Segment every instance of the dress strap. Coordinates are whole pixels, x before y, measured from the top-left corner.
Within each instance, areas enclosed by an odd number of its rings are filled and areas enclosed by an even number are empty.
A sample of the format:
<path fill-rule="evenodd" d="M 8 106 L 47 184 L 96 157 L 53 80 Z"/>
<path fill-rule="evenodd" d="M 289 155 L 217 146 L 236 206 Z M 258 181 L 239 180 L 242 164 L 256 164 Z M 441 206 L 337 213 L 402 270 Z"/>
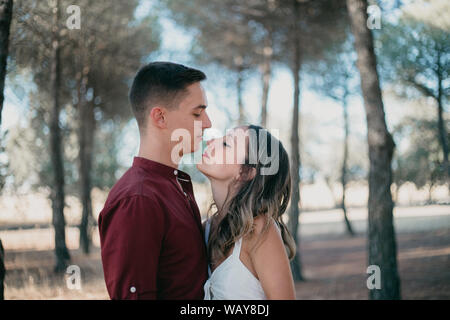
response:
<path fill-rule="evenodd" d="M 209 218 L 206 222 L 205 227 L 205 242 L 207 248 L 208 246 L 208 242 L 210 230 L 211 224 L 211 222 Z M 212 273 L 211 270 L 210 264 L 208 262 L 208 274 L 210 277 Z"/>
<path fill-rule="evenodd" d="M 235 242 L 232 254 L 233 255 L 235 259 L 239 259 L 241 250 L 242 242 L 242 237 L 237 241 Z"/>
<path fill-rule="evenodd" d="M 206 222 L 205 227 L 205 243 L 207 247 L 208 243 L 208 242 L 210 230 L 211 224 L 210 220 L 209 218 Z"/>

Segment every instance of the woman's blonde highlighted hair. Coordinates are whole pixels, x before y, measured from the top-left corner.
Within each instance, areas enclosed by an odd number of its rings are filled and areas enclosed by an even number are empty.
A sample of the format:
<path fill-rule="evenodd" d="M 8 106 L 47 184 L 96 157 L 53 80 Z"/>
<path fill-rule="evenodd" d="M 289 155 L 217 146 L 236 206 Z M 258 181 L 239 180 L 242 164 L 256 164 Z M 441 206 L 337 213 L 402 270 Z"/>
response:
<path fill-rule="evenodd" d="M 233 182 L 229 187 L 228 194 L 223 206 L 216 211 L 211 217 L 215 221 L 208 240 L 208 254 L 213 265 L 223 260 L 235 242 L 253 232 L 255 218 L 259 216 L 265 216 L 263 227 L 255 247 L 261 242 L 272 221 L 275 221 L 280 230 L 281 236 L 285 245 L 290 260 L 295 256 L 296 245 L 282 218 L 287 208 L 291 193 L 291 183 L 289 157 L 281 142 L 275 138 L 264 128 L 252 124 L 244 128 L 249 132 L 246 145 L 247 150 L 245 163 L 241 166 L 241 176 L 248 176 L 254 168 L 256 172 L 254 177 L 247 180 Z M 278 170 L 272 174 L 263 174 L 264 169 L 274 165 L 273 161 L 277 161 Z"/>

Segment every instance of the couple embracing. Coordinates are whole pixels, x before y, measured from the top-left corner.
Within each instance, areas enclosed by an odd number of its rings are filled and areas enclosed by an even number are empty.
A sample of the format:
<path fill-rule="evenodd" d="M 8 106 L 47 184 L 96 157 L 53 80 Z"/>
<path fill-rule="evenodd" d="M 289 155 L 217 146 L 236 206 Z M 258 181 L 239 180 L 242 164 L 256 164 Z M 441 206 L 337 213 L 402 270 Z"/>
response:
<path fill-rule="evenodd" d="M 201 71 L 181 65 L 167 62 L 154 62 L 143 67 L 136 75 L 130 93 L 130 102 L 140 130 L 140 146 L 138 156 L 134 158 L 133 164 L 111 189 L 98 221 L 101 241 L 101 253 L 106 286 L 111 299 L 160 299 L 179 300 L 212 299 L 227 300 L 296 299 L 289 261 L 295 255 L 295 244 L 282 219 L 289 201 L 291 188 L 288 155 L 282 144 L 265 129 L 250 124 L 230 130 L 226 136 L 208 141 L 206 149 L 196 168 L 210 180 L 216 210 L 203 224 L 195 199 L 190 175 L 178 169 L 179 156 L 197 151 L 202 140 L 203 131 L 211 127 L 205 93 L 201 83 L 207 77 Z M 173 132 L 180 129 L 190 132 L 174 158 L 173 149 L 181 142 L 172 141 Z M 202 130 L 195 130 L 194 125 L 200 123 Z M 266 170 L 275 166 L 276 170 Z"/>

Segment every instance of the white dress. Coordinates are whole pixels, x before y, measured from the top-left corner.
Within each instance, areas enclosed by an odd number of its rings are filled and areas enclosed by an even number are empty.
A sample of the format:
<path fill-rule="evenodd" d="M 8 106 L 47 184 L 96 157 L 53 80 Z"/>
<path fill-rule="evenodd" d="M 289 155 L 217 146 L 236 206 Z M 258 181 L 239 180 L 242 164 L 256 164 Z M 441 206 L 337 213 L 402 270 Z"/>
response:
<path fill-rule="evenodd" d="M 231 255 L 224 260 L 212 273 L 210 267 L 208 267 L 209 278 L 204 285 L 205 296 L 204 300 L 267 300 L 260 282 L 248 269 L 242 262 L 240 259 L 240 255 L 242 243 L 242 237 L 235 244 Z M 210 228 L 210 221 L 208 220 L 205 227 L 205 240 L 207 246 L 208 240 Z"/>

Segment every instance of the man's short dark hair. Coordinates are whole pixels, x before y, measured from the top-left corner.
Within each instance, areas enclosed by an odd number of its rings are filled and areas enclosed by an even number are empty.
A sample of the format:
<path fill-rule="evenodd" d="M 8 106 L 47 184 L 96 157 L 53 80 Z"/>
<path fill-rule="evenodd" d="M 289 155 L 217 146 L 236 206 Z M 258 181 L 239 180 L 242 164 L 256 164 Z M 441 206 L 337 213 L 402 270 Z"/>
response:
<path fill-rule="evenodd" d="M 149 110 L 155 106 L 163 106 L 169 108 L 174 108 L 178 107 L 178 103 L 186 92 L 186 87 L 192 84 L 206 79 L 206 75 L 201 71 L 178 64 L 167 62 L 152 62 L 141 68 L 135 77 L 130 92 L 129 97 L 133 112 L 138 122 L 139 128 L 145 127 L 145 121 Z"/>

